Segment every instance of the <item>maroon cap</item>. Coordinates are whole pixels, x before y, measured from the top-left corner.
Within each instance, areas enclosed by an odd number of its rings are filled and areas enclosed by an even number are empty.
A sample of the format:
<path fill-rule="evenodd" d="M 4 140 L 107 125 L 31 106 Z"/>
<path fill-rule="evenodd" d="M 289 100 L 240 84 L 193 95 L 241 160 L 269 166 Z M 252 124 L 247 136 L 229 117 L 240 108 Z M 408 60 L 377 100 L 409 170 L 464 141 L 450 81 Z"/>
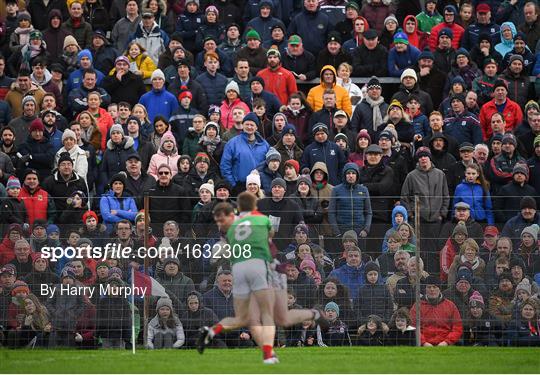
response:
<path fill-rule="evenodd" d="M 485 3 L 483 3 L 478 5 L 477 4 L 476 11 L 478 13 L 486 13 L 491 12 L 491 9 L 489 5 Z"/>
<path fill-rule="evenodd" d="M 499 232 L 498 228 L 494 226 L 486 226 L 484 230 L 484 236 L 487 235 L 495 237 L 498 236 Z"/>

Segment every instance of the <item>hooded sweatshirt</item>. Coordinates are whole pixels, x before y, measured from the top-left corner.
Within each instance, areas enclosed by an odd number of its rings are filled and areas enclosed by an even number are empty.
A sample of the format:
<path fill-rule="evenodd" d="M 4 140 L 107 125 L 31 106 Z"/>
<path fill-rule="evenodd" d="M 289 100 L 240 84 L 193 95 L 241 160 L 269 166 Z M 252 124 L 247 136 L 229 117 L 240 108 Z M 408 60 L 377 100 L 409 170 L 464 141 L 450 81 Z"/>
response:
<path fill-rule="evenodd" d="M 164 164 L 168 165 L 171 169 L 173 177 L 178 173 L 178 168 L 177 166 L 180 155 L 178 154 L 178 150 L 175 137 L 173 135 L 170 131 L 166 131 L 161 138 L 159 150 L 152 156 L 147 173 L 152 176 L 157 180 L 158 178 L 158 169 L 160 165 Z M 172 141 L 174 146 L 170 153 L 166 152 L 163 146 L 166 140 Z"/>
<path fill-rule="evenodd" d="M 337 74 L 335 68 L 330 65 L 324 65 L 320 72 L 320 77 L 321 83 L 310 90 L 307 97 L 307 102 L 314 112 L 318 111 L 323 108 L 324 103 L 323 100 L 323 94 L 326 89 L 326 87 L 323 81 L 323 74 L 326 70 L 330 70 L 334 76 L 333 86 L 332 88 L 336 94 L 336 108 L 344 110 L 350 118 L 352 114 L 352 106 L 350 98 L 347 91 L 336 83 Z"/>

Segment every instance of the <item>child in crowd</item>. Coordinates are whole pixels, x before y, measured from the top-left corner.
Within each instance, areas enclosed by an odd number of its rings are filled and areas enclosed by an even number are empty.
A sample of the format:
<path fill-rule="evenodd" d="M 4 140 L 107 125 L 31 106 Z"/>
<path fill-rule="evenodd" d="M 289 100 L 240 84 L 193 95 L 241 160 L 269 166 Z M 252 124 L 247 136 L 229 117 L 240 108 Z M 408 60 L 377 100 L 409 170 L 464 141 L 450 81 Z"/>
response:
<path fill-rule="evenodd" d="M 174 312 L 172 302 L 169 298 L 163 297 L 158 300 L 156 307 L 156 316 L 149 322 L 146 347 L 149 349 L 179 349 L 185 342 L 185 337 L 182 324 Z"/>
<path fill-rule="evenodd" d="M 329 330 L 323 331 L 319 325 L 317 327 L 317 341 L 319 346 L 351 346 L 351 338 L 350 338 L 347 325 L 339 319 L 340 308 L 335 302 L 328 302 L 325 307 L 325 315 L 330 325 Z"/>
<path fill-rule="evenodd" d="M 358 345 L 367 346 L 384 346 L 385 335 L 388 333 L 389 329 L 386 323 L 383 322 L 381 318 L 377 315 L 370 315 L 364 321 L 365 323 L 361 325 L 358 329 Z"/>

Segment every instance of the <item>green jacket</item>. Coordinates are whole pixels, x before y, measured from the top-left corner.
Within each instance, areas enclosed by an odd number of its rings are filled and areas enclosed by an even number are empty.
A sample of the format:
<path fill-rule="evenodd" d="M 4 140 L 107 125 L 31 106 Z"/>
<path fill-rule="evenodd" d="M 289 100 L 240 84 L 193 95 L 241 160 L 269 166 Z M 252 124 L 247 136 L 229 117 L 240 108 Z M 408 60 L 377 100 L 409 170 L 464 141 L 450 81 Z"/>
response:
<path fill-rule="evenodd" d="M 182 150 L 182 154 L 187 155 L 194 159 L 197 153 L 201 152 L 202 150 L 199 144 L 200 137 L 204 134 L 202 133 L 196 133 L 191 127 L 184 140 Z"/>
<path fill-rule="evenodd" d="M 442 16 L 437 12 L 435 12 L 433 16 L 429 16 L 428 14 L 423 11 L 423 12 L 419 13 L 416 17 L 418 24 L 418 29 L 423 32 L 431 32 L 431 29 L 436 25 L 444 21 L 443 16 Z"/>

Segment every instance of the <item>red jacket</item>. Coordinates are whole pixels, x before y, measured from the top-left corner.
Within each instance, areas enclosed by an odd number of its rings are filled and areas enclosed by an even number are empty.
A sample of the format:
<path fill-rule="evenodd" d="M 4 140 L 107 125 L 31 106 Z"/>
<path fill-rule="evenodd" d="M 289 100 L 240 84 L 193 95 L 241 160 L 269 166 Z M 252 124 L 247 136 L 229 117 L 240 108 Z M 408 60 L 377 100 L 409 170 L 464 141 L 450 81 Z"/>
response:
<path fill-rule="evenodd" d="M 110 114 L 103 108 L 99 108 L 99 117 L 96 118 L 97 127 L 102 135 L 101 140 L 101 150 L 104 151 L 106 147 L 107 138 L 110 129 L 114 123 L 114 122 Z"/>
<path fill-rule="evenodd" d="M 421 344 L 429 343 L 435 346 L 444 341 L 450 345 L 455 344 L 461 337 L 463 330 L 461 317 L 459 311 L 453 302 L 441 296 L 438 304 L 434 305 L 423 299 L 420 301 L 421 327 Z M 411 320 L 414 327 L 416 323 L 416 307 L 414 304 L 410 311 Z"/>
<path fill-rule="evenodd" d="M 9 238 L 9 232 L 4 238 L 1 244 L 0 245 L 0 267 L 6 264 L 15 258 L 14 247 L 14 242 L 12 242 Z"/>
<path fill-rule="evenodd" d="M 34 221 L 37 219 L 47 220 L 47 212 L 49 201 L 49 196 L 48 192 L 43 189 L 39 186 L 33 194 L 29 192 L 27 187 L 23 186 L 20 193 L 19 198 L 24 202 L 27 213 L 30 226 L 32 226 Z"/>
<path fill-rule="evenodd" d="M 505 132 L 513 131 L 523 120 L 523 113 L 519 105 L 515 102 L 507 98 L 506 105 L 502 113 L 506 122 Z M 491 120 L 491 116 L 498 111 L 497 107 L 495 104 L 495 98 L 485 103 L 481 108 L 479 118 L 484 140 L 489 140 L 492 135 L 492 131 L 490 122 Z"/>
<path fill-rule="evenodd" d="M 444 22 L 437 25 L 432 28 L 428 42 L 429 47 L 431 51 L 435 51 L 437 47 L 438 43 L 438 36 L 440 31 L 444 28 L 448 28 L 452 30 L 453 34 L 452 43 L 452 47 L 456 50 L 460 48 L 460 43 L 462 36 L 464 32 L 464 28 L 454 22 L 453 24 L 449 25 Z"/>
<path fill-rule="evenodd" d="M 275 70 L 268 68 L 263 69 L 256 74 L 265 81 L 265 90 L 266 90 L 276 95 L 280 101 L 282 105 L 287 105 L 288 101 L 290 95 L 298 91 L 295 78 L 290 71 L 280 66 L 280 67 Z"/>
<path fill-rule="evenodd" d="M 418 23 L 416 18 L 413 14 L 408 16 L 406 16 L 402 24 L 403 30 L 407 35 L 408 37 L 409 44 L 414 46 L 421 51 L 426 47 L 428 40 L 428 34 L 423 32 L 418 29 Z M 415 31 L 409 34 L 404 30 L 406 30 L 405 26 L 408 20 L 413 20 L 415 23 Z"/>
<path fill-rule="evenodd" d="M 440 252 L 440 279 L 445 282 L 448 281 L 448 276 L 450 267 L 452 264 L 456 255 L 460 252 L 455 248 L 453 241 L 450 237 L 446 242 L 443 248 Z"/>

